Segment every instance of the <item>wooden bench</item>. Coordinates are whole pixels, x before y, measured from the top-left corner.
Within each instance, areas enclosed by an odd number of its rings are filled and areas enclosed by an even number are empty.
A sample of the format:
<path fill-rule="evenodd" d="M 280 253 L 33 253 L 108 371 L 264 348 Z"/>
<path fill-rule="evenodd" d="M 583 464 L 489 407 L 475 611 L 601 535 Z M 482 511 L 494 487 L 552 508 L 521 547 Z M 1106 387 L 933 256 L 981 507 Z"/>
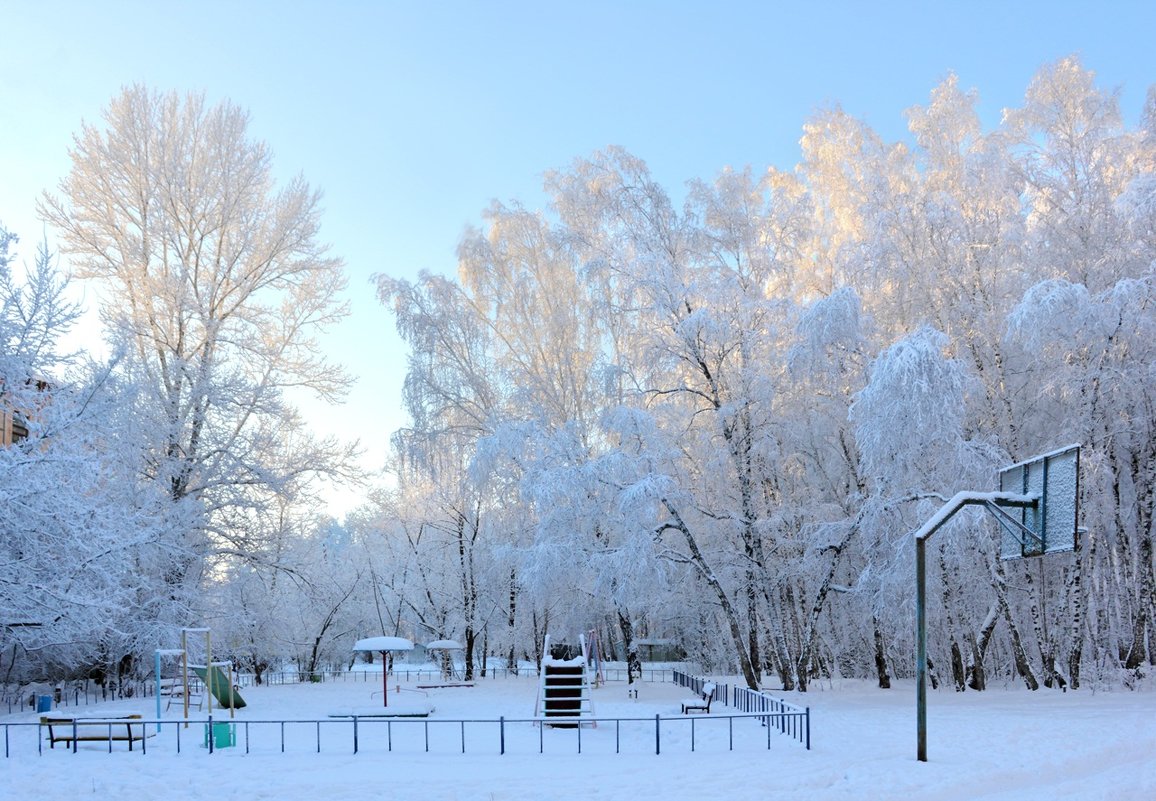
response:
<path fill-rule="evenodd" d="M 687 714 L 700 711 L 709 714 L 711 704 L 716 687 L 713 682 L 709 682 L 703 685 L 700 697 L 693 700 L 682 702 L 681 709 L 682 714 Z"/>
<path fill-rule="evenodd" d="M 129 750 L 133 750 L 133 742 L 147 737 L 140 713 L 116 717 L 96 718 L 40 716 L 40 725 L 47 728 L 51 749 L 58 742 L 72 743 L 74 753 L 78 741 L 108 742 L 110 746 L 115 740 L 128 742 Z"/>

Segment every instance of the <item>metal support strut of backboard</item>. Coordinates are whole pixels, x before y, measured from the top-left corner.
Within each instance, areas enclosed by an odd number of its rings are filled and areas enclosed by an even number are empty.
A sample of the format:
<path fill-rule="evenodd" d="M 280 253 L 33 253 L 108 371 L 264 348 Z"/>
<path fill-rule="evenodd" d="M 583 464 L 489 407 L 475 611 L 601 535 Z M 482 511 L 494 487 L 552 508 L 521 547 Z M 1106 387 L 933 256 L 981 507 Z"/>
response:
<path fill-rule="evenodd" d="M 917 760 L 927 762 L 926 725 L 927 635 L 926 630 L 926 541 L 964 506 L 982 505 L 994 514 L 1010 541 L 1018 545 L 1018 553 L 1009 552 L 1006 541 L 1001 549 L 1003 557 L 1034 556 L 1061 551 L 1071 551 L 1076 549 L 1079 484 L 1079 445 L 1071 445 L 1002 470 L 1000 474 L 1001 490 L 1010 485 L 1020 491 L 980 492 L 962 492 L 953 497 L 915 533 L 916 555 L 916 640 Z M 1021 517 L 1017 520 L 1007 509 L 1019 509 Z"/>
<path fill-rule="evenodd" d="M 1034 531 L 1019 520 L 1017 520 L 1009 514 L 995 500 L 988 500 L 984 504 L 988 510 L 992 512 L 1005 532 L 1018 540 L 1022 549 L 1027 550 L 1033 545 L 1039 552 L 1043 551 L 1045 541 L 1043 536 Z"/>

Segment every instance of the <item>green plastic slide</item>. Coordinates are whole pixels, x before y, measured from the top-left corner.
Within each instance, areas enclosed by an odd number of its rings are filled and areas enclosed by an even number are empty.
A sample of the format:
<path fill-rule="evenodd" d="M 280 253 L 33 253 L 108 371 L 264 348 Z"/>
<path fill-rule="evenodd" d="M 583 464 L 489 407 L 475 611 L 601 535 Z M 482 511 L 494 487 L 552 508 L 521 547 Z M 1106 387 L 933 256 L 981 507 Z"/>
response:
<path fill-rule="evenodd" d="M 218 666 L 214 665 L 208 668 L 197 666 L 190 666 L 191 670 L 203 681 L 219 704 L 221 708 L 228 708 L 239 709 L 245 707 L 246 703 L 234 687 L 230 683 L 226 674 Z"/>

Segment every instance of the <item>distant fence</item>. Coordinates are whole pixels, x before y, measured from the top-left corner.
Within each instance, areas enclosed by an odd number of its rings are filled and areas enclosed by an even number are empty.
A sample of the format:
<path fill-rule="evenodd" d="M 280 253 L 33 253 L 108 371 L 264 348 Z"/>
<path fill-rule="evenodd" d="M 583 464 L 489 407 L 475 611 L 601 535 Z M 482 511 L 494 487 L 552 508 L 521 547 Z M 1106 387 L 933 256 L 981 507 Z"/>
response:
<path fill-rule="evenodd" d="M 381 670 L 362 670 L 342 671 L 318 671 L 311 674 L 294 672 L 266 672 L 262 674 L 262 684 L 273 685 L 292 684 L 309 681 L 320 682 L 375 682 L 380 684 L 382 680 Z M 401 681 L 437 681 L 442 679 L 442 671 L 434 669 L 411 669 L 396 664 L 390 672 L 391 679 Z M 477 669 L 474 674 L 475 680 L 536 676 L 537 669 L 529 667 L 518 669 L 488 667 L 484 675 Z M 643 668 L 642 678 L 651 682 L 669 682 L 676 671 L 671 669 Z M 626 668 L 603 668 L 601 672 L 606 681 L 626 681 L 629 675 Z M 238 684 L 243 687 L 255 684 L 255 678 L 252 673 L 240 674 Z"/>
<path fill-rule="evenodd" d="M 711 701 L 719 701 L 742 713 L 759 713 L 761 723 L 771 729 L 775 729 L 801 743 L 810 751 L 810 720 L 809 707 L 801 707 L 763 693 L 714 681 L 715 687 Z M 681 686 L 689 688 L 697 695 L 701 695 L 706 684 L 712 680 L 702 677 L 697 677 L 675 670 L 673 681 Z"/>

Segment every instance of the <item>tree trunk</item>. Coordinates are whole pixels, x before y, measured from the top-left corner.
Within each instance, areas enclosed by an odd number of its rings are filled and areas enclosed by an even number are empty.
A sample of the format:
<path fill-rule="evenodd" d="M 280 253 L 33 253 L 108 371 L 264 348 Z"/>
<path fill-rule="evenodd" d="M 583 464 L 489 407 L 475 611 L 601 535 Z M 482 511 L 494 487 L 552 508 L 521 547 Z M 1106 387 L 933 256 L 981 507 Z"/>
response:
<path fill-rule="evenodd" d="M 539 617 L 536 608 L 532 614 L 532 631 L 533 655 L 536 672 L 540 674 L 542 668 L 543 650 L 545 634 L 549 626 L 549 609 L 545 610 L 540 626 L 539 623 Z"/>
<path fill-rule="evenodd" d="M 1031 668 L 1030 662 L 1012 617 L 1006 597 L 1006 574 L 1004 570 L 1002 561 L 996 560 L 993 567 L 993 580 L 992 585 L 995 592 L 1000 612 L 1006 623 L 1011 641 L 1013 658 L 1017 673 L 1024 681 L 1026 686 L 1032 690 L 1037 690 L 1039 686 L 1038 682 Z"/>
<path fill-rule="evenodd" d="M 1010 634 L 1013 658 L 1018 675 L 1020 675 L 1028 689 L 1035 691 L 1039 689 L 1039 683 L 1033 672 L 1025 649 L 1023 645 L 1018 631 L 1012 619 L 1008 605 L 1004 602 L 1002 606 L 1003 615 Z"/>
<path fill-rule="evenodd" d="M 824 608 L 843 552 L 858 529 L 858 520 L 856 523 L 850 526 L 846 534 L 838 546 L 829 546 L 826 550 L 831 551 L 831 560 L 824 578 L 817 591 L 806 622 L 806 634 L 802 648 L 801 661 L 808 662 L 813 658 L 817 636 L 819 618 Z"/>
<path fill-rule="evenodd" d="M 885 652 L 885 645 L 878 618 L 874 616 L 872 617 L 874 641 L 874 658 L 878 681 L 878 687 L 881 689 L 890 689 L 891 685 L 891 679 L 887 667 Z"/>
<path fill-rule="evenodd" d="M 996 603 L 991 606 L 980 631 L 978 638 L 972 638 L 971 659 L 967 669 L 968 679 L 968 686 L 977 691 L 982 691 L 986 689 L 986 674 L 984 666 L 986 652 L 998 621 L 1000 605 Z"/>
<path fill-rule="evenodd" d="M 759 637 L 759 625 L 758 594 L 755 577 L 752 571 L 746 572 L 747 630 L 748 654 L 755 674 L 756 682 L 761 681 L 761 663 Z"/>
<path fill-rule="evenodd" d="M 768 628 L 770 633 L 769 643 L 773 650 L 775 668 L 784 691 L 791 691 L 795 689 L 794 672 L 794 666 L 787 650 L 786 639 L 783 626 L 782 599 L 780 594 L 776 608 L 768 608 L 767 616 Z M 768 597 L 768 605 L 772 599 Z"/>
<path fill-rule="evenodd" d="M 966 688 L 966 680 L 962 652 L 958 642 L 954 635 L 950 635 L 950 644 L 951 664 L 953 683 L 957 692 L 963 692 Z"/>
<path fill-rule="evenodd" d="M 784 605 L 789 611 L 792 637 L 788 645 L 792 647 L 795 657 L 792 662 L 797 682 L 797 688 L 801 693 L 807 690 L 811 669 L 810 661 L 804 653 L 804 637 L 801 623 L 799 606 L 796 601 L 793 584 L 787 582 L 785 589 Z"/>
<path fill-rule="evenodd" d="M 707 562 L 698 545 L 696 538 L 671 502 L 666 499 L 662 499 L 663 506 L 672 517 L 672 521 L 663 525 L 661 530 L 672 529 L 682 534 L 690 552 L 687 562 L 697 570 L 700 577 L 713 591 L 723 612 L 738 658 L 739 666 L 748 687 L 753 690 L 758 690 L 757 673 L 751 663 L 739 617 L 726 591 Z"/>
<path fill-rule="evenodd" d="M 1068 607 L 1071 611 L 1069 628 L 1070 646 L 1067 663 L 1070 685 L 1073 690 L 1079 689 L 1080 679 L 1080 667 L 1082 659 L 1082 650 L 1085 633 L 1083 623 L 1086 602 L 1084 596 L 1082 574 L 1083 570 L 1081 556 L 1077 550 L 1072 568 L 1067 577 L 1066 592 L 1068 599 Z"/>
<path fill-rule="evenodd" d="M 476 515 L 472 521 L 467 521 L 465 515 L 457 514 L 457 533 L 460 583 L 465 632 L 464 681 L 472 681 L 474 677 L 474 652 L 478 633 L 476 627 L 478 591 L 473 559 L 474 553 L 473 549 L 478 537 L 480 522 Z M 470 532 L 467 536 L 467 526 Z"/>
<path fill-rule="evenodd" d="M 642 672 L 642 666 L 634 636 L 633 625 L 628 610 L 617 609 L 616 613 L 618 625 L 623 637 L 628 673 L 628 685 L 641 678 Z"/>
<path fill-rule="evenodd" d="M 467 625 L 464 634 L 465 639 L 463 680 L 468 682 L 474 680 L 475 668 L 475 651 L 477 643 L 477 633 L 472 625 Z"/>
<path fill-rule="evenodd" d="M 1046 606 L 1047 594 L 1046 566 L 1042 558 L 1036 560 L 1039 568 L 1040 578 L 1030 606 L 1030 613 L 1041 659 L 1044 686 L 1050 688 L 1056 686 L 1066 690 L 1067 682 L 1056 668 L 1056 643 L 1049 633 Z M 1025 582 L 1031 592 L 1032 584 L 1030 565 L 1025 572 Z"/>
<path fill-rule="evenodd" d="M 942 579 L 942 600 L 944 608 L 946 626 L 950 642 L 951 668 L 953 683 L 958 693 L 966 689 L 965 675 L 962 654 L 956 635 L 956 625 L 953 612 L 954 606 L 954 599 L 952 589 L 952 573 L 948 568 L 945 549 L 942 545 L 939 549 L 939 561 Z"/>
<path fill-rule="evenodd" d="M 516 636 L 516 622 L 517 588 L 516 571 L 511 568 L 509 580 L 509 601 L 507 621 L 507 634 L 509 638 L 509 648 L 506 660 L 507 668 L 511 675 L 518 676 L 518 667 L 515 648 Z"/>
<path fill-rule="evenodd" d="M 1154 596 L 1153 557 L 1152 535 L 1150 531 L 1144 531 L 1140 538 L 1138 553 L 1139 586 L 1133 614 L 1132 641 L 1123 667 L 1133 671 L 1147 660 L 1147 637 L 1150 624 L 1149 615 Z"/>
<path fill-rule="evenodd" d="M 484 626 L 482 633 L 482 644 L 480 666 L 480 674 L 483 679 L 487 676 L 489 650 L 488 643 L 488 626 Z"/>

